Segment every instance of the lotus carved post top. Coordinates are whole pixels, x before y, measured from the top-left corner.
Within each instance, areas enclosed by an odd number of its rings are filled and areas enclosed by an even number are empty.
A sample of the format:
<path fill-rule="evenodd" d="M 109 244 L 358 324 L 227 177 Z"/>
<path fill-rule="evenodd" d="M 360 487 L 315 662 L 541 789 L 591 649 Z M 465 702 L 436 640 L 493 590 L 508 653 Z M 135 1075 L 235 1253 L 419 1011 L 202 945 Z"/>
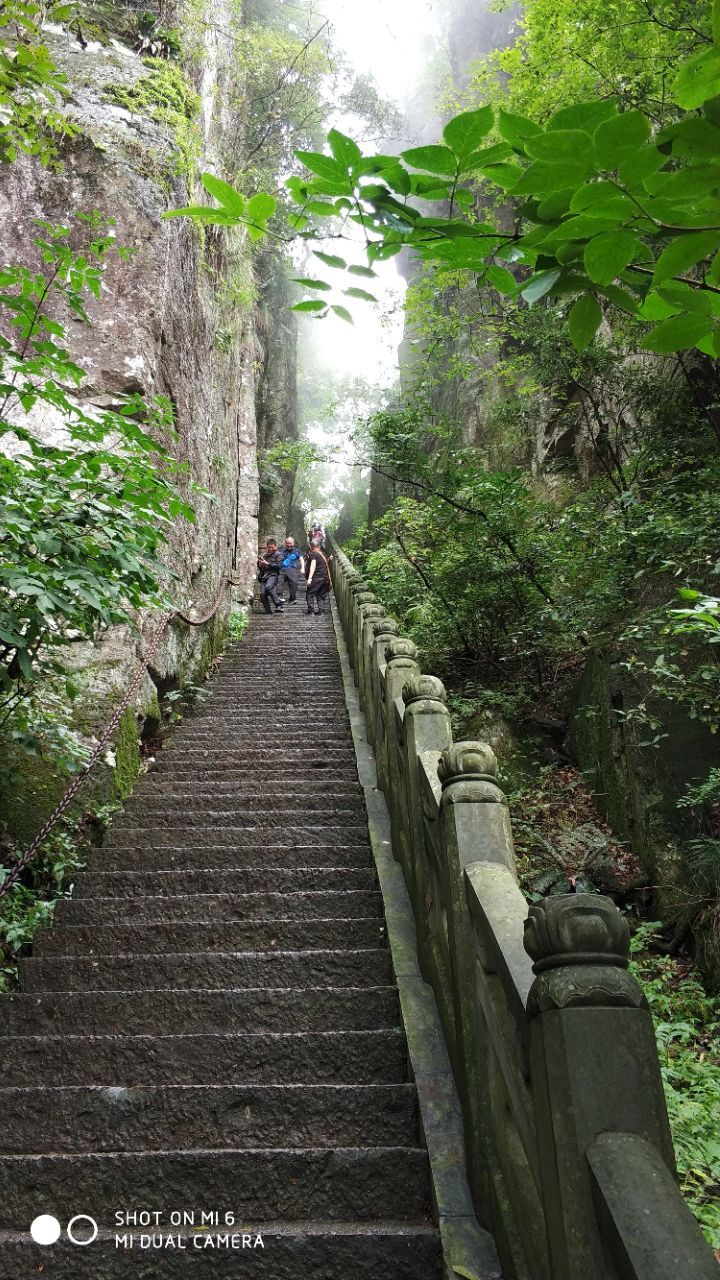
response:
<path fill-rule="evenodd" d="M 411 664 L 415 662 L 417 657 L 417 647 L 412 641 L 404 637 L 398 636 L 389 641 L 385 649 L 385 659 L 388 664 L 397 663 Z"/>
<path fill-rule="evenodd" d="M 525 924 L 524 947 L 533 960 L 533 970 L 537 976 L 528 998 L 528 1016 L 551 1009 L 587 1006 L 611 1006 L 642 1007 L 646 1003 L 641 989 L 627 969 L 629 961 L 629 931 L 626 921 L 611 899 L 595 894 L 570 894 L 550 897 L 532 906 Z"/>
<path fill-rule="evenodd" d="M 494 753 L 488 744 L 477 741 L 462 741 L 454 743 L 443 752 L 438 767 L 438 773 L 444 789 L 454 783 L 476 781 L 496 784 L 497 770 L 497 761 Z"/>
<path fill-rule="evenodd" d="M 354 592 L 354 602 L 357 607 L 367 604 L 375 603 L 376 599 L 375 594 L 366 589 Z"/>
<path fill-rule="evenodd" d="M 382 616 L 383 611 L 382 606 L 374 602 L 362 604 L 359 608 L 359 612 L 364 621 L 367 621 L 372 618 L 378 618 Z"/>
<path fill-rule="evenodd" d="M 398 635 L 399 630 L 399 626 L 396 620 L 385 615 L 377 622 L 373 624 L 373 634 L 376 639 L 381 637 Z"/>
<path fill-rule="evenodd" d="M 446 690 L 441 680 L 430 675 L 422 674 L 410 678 L 403 687 L 402 698 L 406 706 L 421 701 L 437 702 L 444 705 L 446 701 Z"/>

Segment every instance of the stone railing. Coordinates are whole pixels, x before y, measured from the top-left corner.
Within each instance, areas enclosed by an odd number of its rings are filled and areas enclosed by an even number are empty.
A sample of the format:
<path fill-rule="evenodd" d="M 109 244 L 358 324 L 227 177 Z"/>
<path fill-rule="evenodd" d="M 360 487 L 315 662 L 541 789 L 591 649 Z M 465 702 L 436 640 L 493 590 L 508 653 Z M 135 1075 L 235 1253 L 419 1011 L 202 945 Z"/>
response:
<path fill-rule="evenodd" d="M 443 683 L 420 672 L 415 644 L 403 637 L 344 554 L 333 548 L 336 601 L 392 825 L 394 851 L 402 866 L 414 910 L 422 975 L 434 988 L 463 1111 L 467 1161 L 479 1220 L 495 1237 L 506 1280 L 719 1280 L 720 1270 L 675 1182 L 673 1152 L 650 1013 L 640 987 L 628 971 L 629 934 L 625 920 L 609 898 L 592 894 L 554 896 L 529 908 L 517 882 L 510 820 L 490 747 L 478 742 L 453 742 Z"/>

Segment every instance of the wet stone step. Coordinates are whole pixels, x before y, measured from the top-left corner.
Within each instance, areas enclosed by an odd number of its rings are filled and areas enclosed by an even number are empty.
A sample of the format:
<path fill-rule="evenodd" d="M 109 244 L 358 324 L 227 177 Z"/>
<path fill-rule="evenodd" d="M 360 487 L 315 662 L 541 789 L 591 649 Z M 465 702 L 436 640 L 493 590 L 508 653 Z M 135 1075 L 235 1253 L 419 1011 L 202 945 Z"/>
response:
<path fill-rule="evenodd" d="M 189 833 L 186 847 L 117 845 L 106 846 L 93 855 L 89 867 L 90 873 L 129 870 L 147 871 L 160 870 L 200 870 L 211 865 L 215 869 L 239 870 L 245 867 L 277 866 L 289 869 L 311 867 L 346 867 L 369 868 L 374 864 L 368 844 L 349 845 L 269 844 L 261 841 L 236 843 L 198 845 L 191 843 Z"/>
<path fill-rule="evenodd" d="M 23 1235 L 0 1233 L 0 1270 L 4 1280 L 28 1280 L 42 1269 L 42 1280 L 128 1280 L 158 1280 L 160 1256 L 163 1280 L 187 1280 L 189 1255 L 192 1259 L 192 1275 L 200 1280 L 322 1280 L 440 1280 L 440 1251 L 437 1233 L 430 1225 L 373 1221 L 362 1223 L 305 1222 L 296 1220 L 286 1223 L 262 1223 L 263 1248 L 242 1247 L 242 1236 L 235 1234 L 235 1247 L 198 1248 L 196 1236 L 174 1233 L 179 1247 L 139 1248 L 140 1232 L 135 1231 L 133 1252 L 117 1251 L 115 1230 L 101 1233 L 91 1248 L 77 1248 L 63 1238 L 51 1249 L 30 1244 L 26 1229 Z M 221 1238 L 217 1231 L 210 1240 Z"/>
<path fill-rule="evenodd" d="M 333 825 L 337 825 L 336 818 L 365 816 L 365 801 L 360 795 L 343 796 L 316 794 L 291 796 L 282 792 L 274 796 L 267 792 L 241 798 L 230 789 L 219 797 L 215 795 L 203 796 L 197 793 L 190 796 L 179 795 L 168 798 L 156 793 L 141 794 L 127 803 L 122 816 L 129 818 L 141 814 L 156 817 L 182 814 L 184 820 L 197 825 L 209 814 L 217 813 L 226 815 L 235 813 L 265 816 L 269 811 L 271 815 L 289 813 L 295 816 L 301 812 L 323 814 L 333 817 Z M 119 814 L 112 824 L 116 828 L 120 822 Z"/>
<path fill-rule="evenodd" d="M 209 893 L 231 894 L 238 893 L 357 889 L 376 889 L 375 873 L 369 858 L 367 867 L 319 866 L 292 868 L 281 866 L 252 866 L 239 871 L 210 867 L 188 871 L 150 871 L 86 872 L 79 878 L 74 895 L 79 899 L 113 896 L 127 897 Z M 208 848 L 208 862 L 212 860 L 213 850 Z"/>
<path fill-rule="evenodd" d="M 413 1084 L 386 1085 L 177 1085 L 36 1087 L 7 1088 L 0 1091 L 3 1124 L 0 1130 L 0 1154 L 37 1153 L 39 1134 L 45 1147 L 57 1153 L 165 1150 L 176 1148 L 237 1149 L 284 1147 L 367 1147 L 417 1144 L 418 1131 L 417 1098 Z"/>
<path fill-rule="evenodd" d="M 29 958 L 20 960 L 20 984 L 23 991 L 80 990 L 129 990 L 155 988 L 187 989 L 267 986 L 332 986 L 385 985 L 392 980 L 389 952 L 385 948 L 373 950 L 280 951 L 225 953 L 203 953 L 141 956 Z"/>
<path fill-rule="evenodd" d="M 77 1248 L 63 1238 L 51 1249 L 30 1244 L 26 1228 L 23 1235 L 0 1233 L 0 1272 L 5 1280 L 28 1280 L 42 1269 L 42 1280 L 128 1280 L 158 1280 L 160 1255 L 163 1280 L 188 1280 L 188 1256 L 192 1256 L 192 1275 L 200 1280 L 366 1280 L 440 1280 L 440 1250 L 437 1233 L 430 1225 L 373 1221 L 362 1223 L 303 1222 L 297 1220 L 286 1223 L 262 1223 L 263 1248 L 242 1247 L 242 1236 L 236 1234 L 234 1247 L 198 1248 L 196 1235 L 174 1235 L 181 1243 L 175 1248 L 139 1248 L 140 1233 L 135 1232 L 133 1252 L 117 1251 L 115 1231 L 101 1233 L 91 1248 Z M 219 1239 L 217 1231 L 210 1239 Z"/>
<path fill-rule="evenodd" d="M 369 1219 L 380 1217 L 390 1202 L 397 1219 L 421 1217 L 430 1199 L 426 1153 L 415 1149 L 385 1147 L 365 1150 L 353 1148 L 251 1151 L 180 1152 L 74 1155 L 4 1156 L 0 1158 L 0 1229 L 26 1229 L 40 1203 L 44 1211 L 66 1222 L 81 1206 L 104 1228 L 111 1228 L 118 1205 L 155 1205 L 160 1187 L 166 1205 L 186 1205 L 189 1187 L 193 1187 L 193 1204 L 233 1210 L 241 1221 L 261 1218 L 305 1218 Z"/>
<path fill-rule="evenodd" d="M 337 1031 L 397 1028 L 399 1015 L 397 990 L 392 986 L 364 987 L 269 987 L 232 990 L 166 990 L 45 992 L 31 995 L 14 993 L 0 1000 L 0 1035 L 57 1035 L 71 1028 L 74 1034 L 116 1035 L 149 1034 L 161 1027 L 166 1034 L 213 1033 L 320 1031 L 332 1028 Z"/>
<path fill-rule="evenodd" d="M 345 891 L 339 892 L 282 893 L 227 895 L 200 894 L 136 899 L 100 898 L 60 899 L 54 912 L 55 928 L 67 925 L 154 921 L 163 922 L 190 920 L 208 922 L 257 920 L 283 918 L 287 920 L 381 918 L 383 907 L 380 892 Z"/>
<path fill-rule="evenodd" d="M 31 1078 L 36 1086 L 53 1084 L 119 1086 L 179 1084 L 324 1083 L 399 1083 L 407 1080 L 406 1040 L 398 1029 L 368 1031 L 273 1033 L 100 1036 L 63 1035 L 13 1038 L 11 1058 L 5 1045 L 0 1070 L 0 1088 L 25 1086 Z"/>
<path fill-rule="evenodd" d="M 199 846 L 234 843 L 240 846 L 246 841 L 259 847 L 277 843 L 279 839 L 286 840 L 289 845 L 311 844 L 314 836 L 321 836 L 324 842 L 352 843 L 359 846 L 368 841 L 368 826 L 345 825 L 337 827 L 322 823 L 319 828 L 286 824 L 281 818 L 271 825 L 255 825 L 250 821 L 241 826 L 236 815 L 234 822 L 208 820 L 201 826 L 189 825 L 185 826 L 120 826 L 113 824 L 109 831 L 103 849 L 120 845 L 131 845 L 137 847 L 144 842 L 149 845 L 178 847 L 183 839 Z"/>
<path fill-rule="evenodd" d="M 285 951 L 376 948 L 384 945 L 386 937 L 384 921 L 373 919 L 280 919 L 255 921 L 250 919 L 228 923 L 196 922 L 90 925 L 78 925 L 40 930 L 35 939 L 33 954 L 39 958 L 54 956 L 114 956 L 220 952 L 228 954 L 240 951 L 275 949 Z"/>

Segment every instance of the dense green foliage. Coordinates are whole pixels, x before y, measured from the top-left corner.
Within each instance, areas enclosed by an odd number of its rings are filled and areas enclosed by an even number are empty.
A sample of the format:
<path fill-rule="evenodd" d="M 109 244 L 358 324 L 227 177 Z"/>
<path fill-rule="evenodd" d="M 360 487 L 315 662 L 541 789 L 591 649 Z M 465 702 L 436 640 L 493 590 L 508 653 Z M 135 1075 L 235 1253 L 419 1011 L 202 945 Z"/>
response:
<path fill-rule="evenodd" d="M 709 999 L 695 974 L 669 957 L 659 956 L 646 948 L 658 926 L 652 922 L 637 931 L 632 943 L 634 973 L 642 984 L 654 1016 L 660 1064 L 682 1188 L 709 1241 L 716 1249 L 720 1248 L 720 1142 L 716 1118 L 720 1112 L 720 1010 L 717 1000 Z"/>

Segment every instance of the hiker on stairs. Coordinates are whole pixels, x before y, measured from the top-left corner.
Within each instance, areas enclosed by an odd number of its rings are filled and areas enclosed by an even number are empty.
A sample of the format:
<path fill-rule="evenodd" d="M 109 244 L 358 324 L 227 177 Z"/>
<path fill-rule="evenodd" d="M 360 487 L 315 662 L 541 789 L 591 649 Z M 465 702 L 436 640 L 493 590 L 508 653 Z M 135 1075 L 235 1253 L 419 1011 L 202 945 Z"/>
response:
<path fill-rule="evenodd" d="M 280 553 L 281 560 L 278 587 L 278 592 L 281 598 L 284 599 L 284 586 L 287 581 L 289 588 L 289 605 L 297 604 L 297 589 L 299 577 L 305 573 L 305 566 L 303 554 L 296 546 L 293 536 L 286 536 L 284 548 Z"/>
<path fill-rule="evenodd" d="M 320 539 L 316 537 L 312 539 L 308 560 L 307 593 L 306 592 L 307 613 L 318 615 L 324 613 L 325 600 L 332 585 L 330 570 L 328 559 L 322 549 Z"/>
<path fill-rule="evenodd" d="M 276 590 L 280 574 L 281 558 L 276 539 L 268 537 L 265 548 L 260 552 L 258 559 L 258 579 L 260 583 L 260 595 L 263 608 L 267 615 L 271 612 L 270 601 L 275 607 L 275 612 L 281 611 L 284 607 L 284 598 L 278 595 Z"/>

